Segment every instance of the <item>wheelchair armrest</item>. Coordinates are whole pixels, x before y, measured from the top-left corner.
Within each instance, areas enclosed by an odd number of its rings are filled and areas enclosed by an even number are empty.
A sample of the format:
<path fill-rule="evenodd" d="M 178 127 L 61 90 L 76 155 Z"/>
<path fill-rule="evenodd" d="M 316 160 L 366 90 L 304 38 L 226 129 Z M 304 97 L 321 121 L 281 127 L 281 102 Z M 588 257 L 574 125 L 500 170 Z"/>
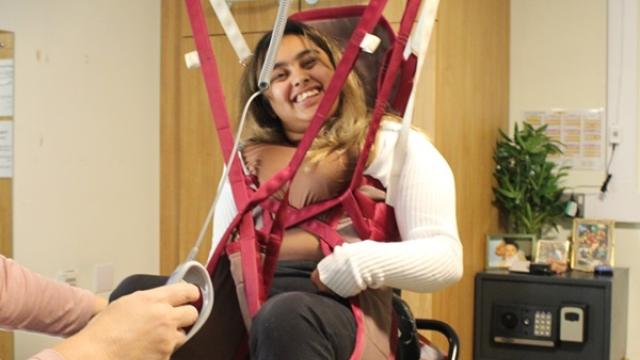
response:
<path fill-rule="evenodd" d="M 428 319 L 415 319 L 417 328 L 423 330 L 428 330 L 435 331 L 440 333 L 446 337 L 448 342 L 448 351 L 447 360 L 457 360 L 459 352 L 459 339 L 457 334 L 454 329 L 447 324 L 443 322 L 438 320 Z"/>

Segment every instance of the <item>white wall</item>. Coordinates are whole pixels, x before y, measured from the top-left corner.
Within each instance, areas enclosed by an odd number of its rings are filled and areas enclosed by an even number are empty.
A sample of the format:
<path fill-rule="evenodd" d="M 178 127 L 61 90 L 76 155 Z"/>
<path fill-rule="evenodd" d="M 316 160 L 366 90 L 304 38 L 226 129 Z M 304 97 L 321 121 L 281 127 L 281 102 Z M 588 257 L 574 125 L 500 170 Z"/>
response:
<path fill-rule="evenodd" d="M 524 120 L 524 111 L 542 111 L 554 109 L 575 110 L 599 108 L 605 107 L 607 98 L 607 0 L 513 0 L 511 4 L 511 31 L 510 112 L 511 122 Z M 568 186 L 593 186 L 593 189 L 581 188 L 581 191 L 595 192 L 604 179 L 604 171 L 571 171 L 568 178 Z"/>
<path fill-rule="evenodd" d="M 627 358 L 635 360 L 640 358 L 640 344 L 637 340 L 640 335 L 640 323 L 637 322 L 640 317 L 640 266 L 638 263 L 638 256 L 640 253 L 640 224 L 617 224 L 615 238 L 616 245 L 615 254 L 616 266 L 626 267 L 630 270 L 628 319 L 627 348 Z"/>
<path fill-rule="evenodd" d="M 113 263 L 116 283 L 130 273 L 157 273 L 159 268 L 159 112 L 160 0 L 1 0 L 0 5 L 0 28 L 15 32 L 15 91 L 14 255 L 20 263 L 47 276 L 54 277 L 58 271 L 73 268 L 79 271 L 79 286 L 94 289 L 94 265 Z M 52 342 L 49 338 L 18 333 L 16 340 L 16 359 L 23 359 Z"/>
<path fill-rule="evenodd" d="M 584 109 L 606 106 L 607 92 L 607 0 L 511 0 L 511 68 L 510 91 L 510 124 L 523 120 L 522 112 L 529 110 L 545 110 L 553 108 Z M 615 266 L 628 267 L 630 271 L 627 347 L 627 356 L 632 359 L 640 359 L 640 343 L 633 340 L 640 336 L 640 325 L 631 319 L 640 319 L 640 295 L 640 267 L 637 263 L 637 256 L 640 252 L 640 224 L 616 224 Z M 584 172 L 572 174 L 569 185 L 591 185 L 598 186 L 602 183 L 597 174 Z M 565 224 L 559 238 L 566 238 L 570 231 L 570 224 Z"/>

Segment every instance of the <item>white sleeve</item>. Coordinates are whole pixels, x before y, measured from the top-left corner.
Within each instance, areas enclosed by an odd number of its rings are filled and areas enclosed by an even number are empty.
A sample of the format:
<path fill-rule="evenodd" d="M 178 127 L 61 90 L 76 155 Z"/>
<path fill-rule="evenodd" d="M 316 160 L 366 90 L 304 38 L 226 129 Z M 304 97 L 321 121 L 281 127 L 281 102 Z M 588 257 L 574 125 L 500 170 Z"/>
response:
<path fill-rule="evenodd" d="M 380 180 L 384 186 L 395 192 L 394 210 L 402 242 L 387 243 L 368 240 L 336 247 L 333 253 L 321 261 L 318 266 L 321 281 L 339 295 L 346 297 L 354 295 L 367 288 L 379 288 L 385 286 L 419 292 L 432 292 L 443 288 L 459 280 L 463 272 L 462 247 L 458 236 L 456 216 L 455 186 L 452 172 L 444 158 L 424 136 L 414 131 L 410 134 L 407 156 L 398 183 L 388 184 L 393 149 L 398 129 L 394 126 L 383 127 L 377 146 L 376 157 L 365 173 Z"/>

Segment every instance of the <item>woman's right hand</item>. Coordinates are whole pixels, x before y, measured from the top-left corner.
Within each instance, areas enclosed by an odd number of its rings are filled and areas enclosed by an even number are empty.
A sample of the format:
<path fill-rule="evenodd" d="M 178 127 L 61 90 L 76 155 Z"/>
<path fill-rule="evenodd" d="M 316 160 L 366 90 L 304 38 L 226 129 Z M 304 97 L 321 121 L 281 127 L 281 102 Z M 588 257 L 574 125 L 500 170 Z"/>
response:
<path fill-rule="evenodd" d="M 63 356 L 65 360 L 86 359 L 113 360 L 117 359 L 128 360 L 167 360 L 173 352 L 186 341 L 186 335 L 182 329 L 191 325 L 197 320 L 198 311 L 190 304 L 198 299 L 200 293 L 195 285 L 184 283 L 179 283 L 144 291 L 139 291 L 121 298 L 111 304 L 101 312 L 80 332 L 59 344 L 54 349 Z"/>

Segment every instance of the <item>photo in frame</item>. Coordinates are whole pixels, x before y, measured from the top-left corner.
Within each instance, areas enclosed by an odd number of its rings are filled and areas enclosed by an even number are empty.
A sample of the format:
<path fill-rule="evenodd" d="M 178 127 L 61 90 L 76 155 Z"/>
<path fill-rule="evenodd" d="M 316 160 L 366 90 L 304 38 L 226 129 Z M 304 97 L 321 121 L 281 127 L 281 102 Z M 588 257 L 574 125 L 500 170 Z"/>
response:
<path fill-rule="evenodd" d="M 573 219 L 572 244 L 572 268 L 578 270 L 592 272 L 596 266 L 601 265 L 613 266 L 614 259 L 613 255 L 614 249 L 614 221 L 608 220 L 580 219 Z"/>
<path fill-rule="evenodd" d="M 553 261 L 563 262 L 566 263 L 569 258 L 569 254 L 570 242 L 562 240 L 538 240 L 536 244 L 535 263 L 550 263 Z"/>
<path fill-rule="evenodd" d="M 507 269 L 516 262 L 523 261 L 532 261 L 534 255 L 536 239 L 534 235 L 524 234 L 491 234 L 487 236 L 487 250 L 486 267 L 489 269 Z"/>

